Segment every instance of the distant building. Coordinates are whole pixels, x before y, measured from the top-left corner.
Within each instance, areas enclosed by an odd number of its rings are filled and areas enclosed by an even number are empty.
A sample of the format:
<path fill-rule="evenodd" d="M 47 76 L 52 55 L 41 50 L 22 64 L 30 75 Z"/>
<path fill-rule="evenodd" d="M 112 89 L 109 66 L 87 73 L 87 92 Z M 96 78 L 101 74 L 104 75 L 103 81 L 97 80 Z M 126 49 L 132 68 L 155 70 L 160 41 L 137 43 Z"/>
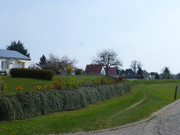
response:
<path fill-rule="evenodd" d="M 140 75 L 139 75 L 132 71 L 132 69 L 126 69 L 125 71 L 121 72 L 121 76 L 124 77 L 126 77 L 126 79 L 131 80 L 136 80 L 140 79 Z"/>
<path fill-rule="evenodd" d="M 108 73 L 109 77 L 110 76 L 118 77 L 118 67 L 110 67 Z M 105 67 L 105 72 L 107 72 L 107 69 Z"/>
<path fill-rule="evenodd" d="M 143 70 L 143 79 L 148 80 L 152 79 L 151 78 L 149 73 L 145 70 Z"/>
<path fill-rule="evenodd" d="M 129 73 L 131 74 L 127 74 L 123 75 L 124 78 L 125 76 L 127 80 L 136 80 L 140 79 L 140 75 L 133 73 Z"/>
<path fill-rule="evenodd" d="M 24 55 L 16 51 L 8 50 L 4 49 L 0 49 L 0 73 L 5 72 L 7 74 L 11 73 L 10 72 L 10 69 L 15 68 L 28 68 L 29 64 L 29 63 L 31 59 Z"/>
<path fill-rule="evenodd" d="M 96 65 L 90 64 L 92 65 L 86 65 L 85 74 L 90 74 L 101 75 L 105 75 L 105 73 L 106 75 L 105 70 L 103 65 Z"/>
<path fill-rule="evenodd" d="M 154 80 L 155 78 L 156 80 L 156 74 L 158 73 L 154 72 L 151 72 L 150 74 L 150 78 Z"/>

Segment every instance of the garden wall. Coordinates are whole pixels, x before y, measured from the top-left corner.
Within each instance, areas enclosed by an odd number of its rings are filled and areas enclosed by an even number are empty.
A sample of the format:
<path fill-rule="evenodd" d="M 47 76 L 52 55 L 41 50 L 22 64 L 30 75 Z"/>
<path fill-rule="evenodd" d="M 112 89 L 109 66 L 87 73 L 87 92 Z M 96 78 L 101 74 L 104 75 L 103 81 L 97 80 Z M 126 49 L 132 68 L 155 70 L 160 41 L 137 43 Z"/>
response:
<path fill-rule="evenodd" d="M 0 120 L 15 120 L 27 118 L 50 113 L 54 112 L 79 109 L 84 107 L 90 104 L 100 101 L 108 99 L 113 97 L 120 96 L 130 91 L 131 91 L 131 86 L 127 83 L 129 82 L 122 82 L 124 83 L 120 83 L 108 85 L 104 85 L 92 87 L 82 87 L 77 89 L 71 90 L 53 90 L 31 91 L 22 93 L 18 93 L 14 95 L 0 95 Z"/>

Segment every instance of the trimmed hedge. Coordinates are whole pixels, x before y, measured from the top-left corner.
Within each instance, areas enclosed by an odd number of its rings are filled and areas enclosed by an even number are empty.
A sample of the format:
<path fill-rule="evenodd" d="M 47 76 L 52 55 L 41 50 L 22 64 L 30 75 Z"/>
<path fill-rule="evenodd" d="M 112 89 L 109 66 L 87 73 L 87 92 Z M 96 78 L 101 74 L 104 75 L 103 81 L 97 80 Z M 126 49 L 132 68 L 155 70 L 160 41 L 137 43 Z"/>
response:
<path fill-rule="evenodd" d="M 54 72 L 50 70 L 34 69 L 18 68 L 14 68 L 10 70 L 10 73 L 12 77 L 17 77 L 32 78 L 43 79 L 48 80 L 52 80 L 52 79 L 55 74 Z"/>
<path fill-rule="evenodd" d="M 131 86 L 127 83 L 129 82 L 122 82 L 124 83 L 119 83 L 110 85 L 106 85 L 91 87 L 84 87 L 72 90 L 52 90 L 32 91 L 21 93 L 20 93 L 13 95 L 0 95 L 0 119 L 1 121 L 6 120 L 17 120 L 46 114 L 54 112 L 63 111 L 75 110 L 76 109 L 82 108 L 90 104 L 100 101 L 108 99 L 113 97 L 120 96 L 130 91 L 131 91 Z"/>

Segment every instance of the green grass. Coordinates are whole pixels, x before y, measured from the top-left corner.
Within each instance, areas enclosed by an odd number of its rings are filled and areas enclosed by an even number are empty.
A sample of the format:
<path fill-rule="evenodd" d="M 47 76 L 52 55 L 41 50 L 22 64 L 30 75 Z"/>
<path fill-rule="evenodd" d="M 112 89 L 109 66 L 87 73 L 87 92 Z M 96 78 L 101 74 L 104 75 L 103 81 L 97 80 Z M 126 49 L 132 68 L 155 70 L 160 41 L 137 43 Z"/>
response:
<path fill-rule="evenodd" d="M 22 78 L 12 78 L 9 76 L 3 76 L 3 79 L 6 83 L 7 81 L 7 88 L 4 92 L 4 94 L 15 94 L 17 92 L 16 89 L 17 87 L 21 86 L 23 88 L 22 91 L 34 90 L 36 86 L 40 86 L 44 87 L 43 86 L 52 84 L 52 82 L 57 80 L 62 79 L 75 78 L 79 80 L 82 80 L 84 84 L 92 83 L 93 79 L 94 80 L 100 83 L 101 79 L 109 81 L 112 79 L 110 78 L 105 76 L 87 75 L 78 75 L 74 76 L 60 75 L 56 75 L 53 79 L 53 81 L 43 80 L 38 79 Z"/>
<path fill-rule="evenodd" d="M 173 102 L 174 92 L 175 86 L 180 84 L 180 80 L 160 80 L 156 81 L 130 81 L 133 87 L 133 91 L 121 97 L 118 97 L 103 101 L 93 104 L 81 109 L 73 111 L 64 111 L 36 117 L 23 120 L 15 121 L 6 121 L 0 122 L 0 134 L 5 135 L 12 134 L 14 133 L 19 135 L 28 134 L 26 135 L 37 134 L 44 134 L 72 132 L 82 131 L 86 131 L 102 129 L 121 125 L 137 121 L 146 117 L 153 113 L 155 111 L 172 102 Z M 143 99 L 145 101 L 135 107 L 128 110 L 127 108 Z M 180 93 L 178 93 L 178 98 L 180 98 Z"/>

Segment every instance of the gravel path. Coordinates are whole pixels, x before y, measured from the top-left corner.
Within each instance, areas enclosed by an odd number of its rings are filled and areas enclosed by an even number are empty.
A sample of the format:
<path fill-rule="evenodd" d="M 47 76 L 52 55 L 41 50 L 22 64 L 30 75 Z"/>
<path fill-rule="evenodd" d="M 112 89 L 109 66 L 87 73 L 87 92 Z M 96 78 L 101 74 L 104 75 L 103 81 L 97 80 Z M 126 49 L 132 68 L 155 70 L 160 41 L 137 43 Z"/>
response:
<path fill-rule="evenodd" d="M 180 135 L 180 100 L 176 100 L 178 101 L 172 103 L 158 111 L 152 114 L 149 118 L 142 120 L 141 121 L 125 125 L 113 128 L 105 129 L 96 131 L 88 132 L 81 132 L 65 134 L 63 135 Z M 135 106 L 139 103 L 135 103 L 137 104 L 133 106 Z M 142 102 L 141 100 L 140 103 Z"/>

